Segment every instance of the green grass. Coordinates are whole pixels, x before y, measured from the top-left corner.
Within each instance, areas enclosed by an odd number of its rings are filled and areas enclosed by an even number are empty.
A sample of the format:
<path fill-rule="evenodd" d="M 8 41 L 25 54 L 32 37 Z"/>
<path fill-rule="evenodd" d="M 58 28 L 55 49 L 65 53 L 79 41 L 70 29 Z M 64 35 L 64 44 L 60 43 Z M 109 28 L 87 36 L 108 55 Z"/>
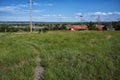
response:
<path fill-rule="evenodd" d="M 120 32 L 118 31 L 79 31 L 75 32 L 67 31 L 57 31 L 53 32 L 49 32 L 41 35 L 36 33 L 30 34 L 26 33 L 20 34 L 13 33 L 9 34 L 0 34 L 0 80 L 33 80 L 34 78 L 34 70 L 37 64 L 36 56 L 37 56 L 33 48 L 34 46 L 35 44 L 35 48 L 39 50 L 40 56 L 42 60 L 41 64 L 45 67 L 45 71 L 43 75 L 44 75 L 45 80 L 119 80 L 120 70 L 119 65 L 120 67 Z"/>

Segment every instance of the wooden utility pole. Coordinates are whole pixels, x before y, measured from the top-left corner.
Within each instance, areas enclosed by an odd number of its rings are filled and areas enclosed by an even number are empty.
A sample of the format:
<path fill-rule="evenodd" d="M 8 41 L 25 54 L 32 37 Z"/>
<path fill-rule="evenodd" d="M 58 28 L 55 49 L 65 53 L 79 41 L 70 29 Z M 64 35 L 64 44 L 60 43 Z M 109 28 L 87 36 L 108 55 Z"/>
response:
<path fill-rule="evenodd" d="M 100 25 L 101 19 L 100 20 L 100 16 L 99 14 L 97 19 L 98 25 Z"/>
<path fill-rule="evenodd" d="M 30 32 L 32 32 L 32 0 L 30 0 Z"/>
<path fill-rule="evenodd" d="M 83 17 L 84 16 L 80 15 L 81 23 L 82 26 L 83 24 Z"/>

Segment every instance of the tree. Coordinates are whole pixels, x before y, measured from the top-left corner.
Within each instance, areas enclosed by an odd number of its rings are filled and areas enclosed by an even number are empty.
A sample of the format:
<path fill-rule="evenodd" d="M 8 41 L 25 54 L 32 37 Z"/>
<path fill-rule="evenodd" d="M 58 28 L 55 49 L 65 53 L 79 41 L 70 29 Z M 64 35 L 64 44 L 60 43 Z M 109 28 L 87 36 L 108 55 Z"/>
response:
<path fill-rule="evenodd" d="M 115 29 L 116 30 L 120 30 L 120 21 L 116 22 L 112 22 L 113 26 Z"/>
<path fill-rule="evenodd" d="M 6 24 L 1 24 L 0 27 L 0 32 L 7 32 L 9 26 Z"/>
<path fill-rule="evenodd" d="M 89 22 L 87 25 L 90 31 L 91 30 L 95 30 L 96 28 L 95 24 L 93 22 Z"/>
<path fill-rule="evenodd" d="M 60 30 L 66 30 L 66 24 L 62 24 L 60 27 Z"/>

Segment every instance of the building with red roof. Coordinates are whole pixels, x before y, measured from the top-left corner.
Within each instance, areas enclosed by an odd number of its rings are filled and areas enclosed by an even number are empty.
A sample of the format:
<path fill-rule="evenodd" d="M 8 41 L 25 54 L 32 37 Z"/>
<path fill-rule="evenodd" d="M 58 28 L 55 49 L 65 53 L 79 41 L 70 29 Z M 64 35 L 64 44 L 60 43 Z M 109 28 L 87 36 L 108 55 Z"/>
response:
<path fill-rule="evenodd" d="M 72 31 L 77 30 L 87 30 L 88 28 L 88 26 L 84 25 L 72 25 L 71 27 L 70 25 L 70 30 L 74 30 Z"/>
<path fill-rule="evenodd" d="M 96 25 L 96 29 L 101 30 L 103 30 L 104 26 L 105 25 Z"/>

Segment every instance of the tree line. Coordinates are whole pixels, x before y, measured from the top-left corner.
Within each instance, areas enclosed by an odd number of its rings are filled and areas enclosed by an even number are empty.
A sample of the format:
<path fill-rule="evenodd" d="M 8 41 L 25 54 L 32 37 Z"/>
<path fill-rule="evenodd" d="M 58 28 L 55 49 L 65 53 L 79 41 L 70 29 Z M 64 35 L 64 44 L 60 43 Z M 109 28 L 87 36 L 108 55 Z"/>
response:
<path fill-rule="evenodd" d="M 36 26 L 40 27 L 44 27 L 43 30 L 43 31 L 58 30 L 69 30 L 70 26 L 73 25 L 80 25 L 82 24 L 78 22 L 75 23 L 73 22 L 71 23 L 54 23 L 50 24 L 49 22 L 49 24 L 45 23 L 44 24 L 38 23 L 34 23 L 33 26 L 33 31 L 40 31 L 40 28 L 35 28 Z M 0 32 L 19 32 L 23 31 L 28 32 L 30 31 L 29 24 L 0 24 Z M 100 25 L 104 25 L 104 29 L 106 29 L 106 26 L 112 25 L 114 29 L 115 27 L 115 30 L 120 30 L 120 21 L 115 21 L 117 22 L 101 22 Z M 82 23 L 83 26 L 83 24 L 86 25 L 89 27 L 89 30 L 96 30 L 95 25 L 96 27 L 97 22 L 86 22 Z"/>

